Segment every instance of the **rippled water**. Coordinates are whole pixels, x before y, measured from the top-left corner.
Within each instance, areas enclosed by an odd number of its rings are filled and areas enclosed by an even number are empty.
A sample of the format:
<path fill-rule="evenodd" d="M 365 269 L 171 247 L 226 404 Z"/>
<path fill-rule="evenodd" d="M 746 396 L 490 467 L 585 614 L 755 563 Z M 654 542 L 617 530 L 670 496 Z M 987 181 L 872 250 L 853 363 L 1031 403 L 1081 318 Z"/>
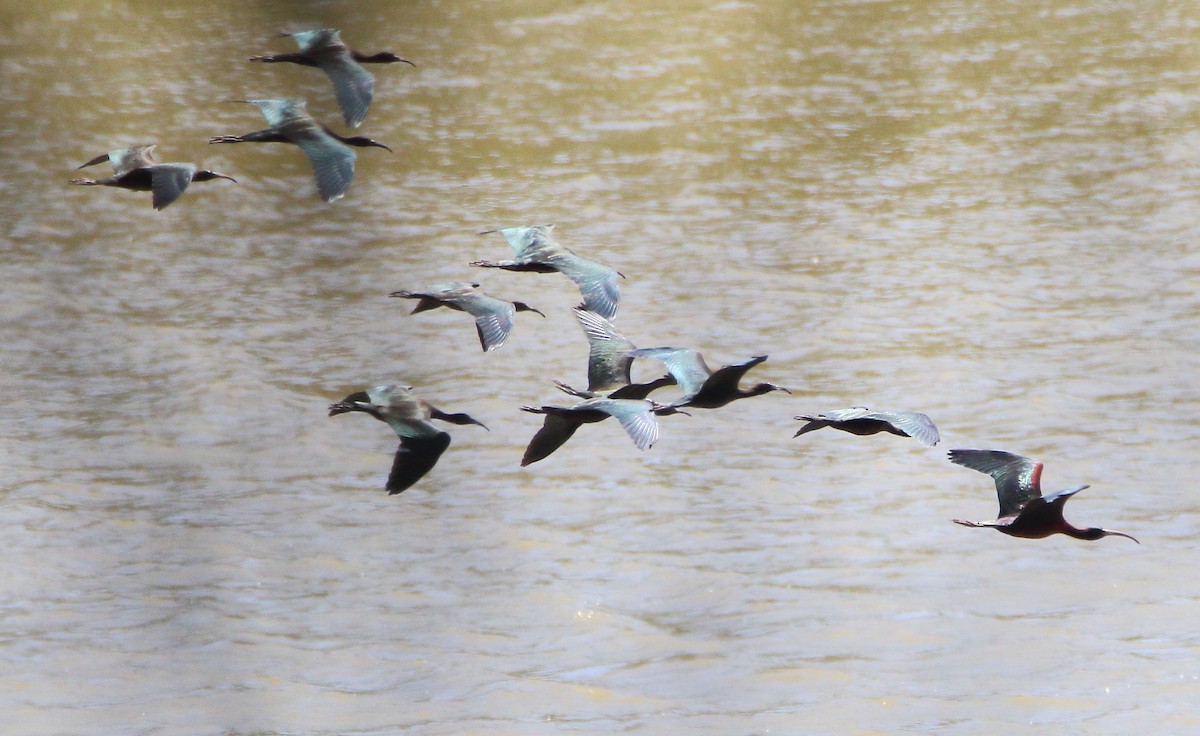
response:
<path fill-rule="evenodd" d="M 1090 3 L 636 2 L 57 2 L 0 4 L 2 329 L 6 410 L 0 413 L 0 705 L 6 734 L 941 733 L 1194 733 L 1200 725 L 1196 504 L 1200 258 L 1197 252 L 1199 16 L 1189 4 Z M 618 325 L 636 344 L 698 347 L 714 365 L 770 354 L 750 376 L 793 389 L 663 421 L 659 444 L 639 453 L 612 421 L 587 427 L 549 459 L 522 470 L 517 461 L 541 420 L 518 406 L 562 402 L 550 380 L 584 383 L 586 344 L 569 311 L 579 293 L 562 277 L 472 270 L 469 261 L 508 257 L 504 240 L 481 229 L 554 221 L 561 242 L 626 274 Z M 257 110 L 224 99 L 304 94 L 318 119 L 339 122 L 326 79 L 313 69 L 245 63 L 247 55 L 288 49 L 276 30 L 335 25 L 359 48 L 398 50 L 418 67 L 376 67 L 377 100 L 361 132 L 393 147 L 359 151 L 357 178 L 344 201 L 322 204 L 300 152 L 280 145 L 207 146 L 207 137 L 265 128 Z M 945 462 L 948 447 L 998 447 L 1046 460 L 1046 486 L 1093 485 L 1067 508 L 1071 521 L 1126 530 L 1143 541 L 1018 540 L 949 523 L 996 513 L 990 479 Z M 400 380 L 442 407 L 480 417 L 493 431 L 452 426 L 454 443 L 427 478 L 398 497 L 382 491 L 396 441 L 386 426 L 358 414 L 327 419 L 325 407 L 353 390 Z M 164 160 L 194 161 L 240 180 L 196 183 L 176 205 L 154 213 L 147 194 L 67 186 L 76 166 L 105 150 L 153 141 Z M 412 316 L 387 293 L 461 278 L 544 309 L 547 319 L 525 314 L 501 351 L 481 354 L 468 317 L 443 310 Z M 927 411 L 943 430 L 941 446 L 824 431 L 792 440 L 796 415 L 857 404 Z"/>

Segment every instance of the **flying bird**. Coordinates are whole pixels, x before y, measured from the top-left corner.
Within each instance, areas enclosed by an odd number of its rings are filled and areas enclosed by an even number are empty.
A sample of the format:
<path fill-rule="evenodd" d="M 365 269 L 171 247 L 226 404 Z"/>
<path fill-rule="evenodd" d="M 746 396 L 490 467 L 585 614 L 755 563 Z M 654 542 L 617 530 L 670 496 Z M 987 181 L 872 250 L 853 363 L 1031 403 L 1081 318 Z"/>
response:
<path fill-rule="evenodd" d="M 395 291 L 389 296 L 419 300 L 412 314 L 441 307 L 467 312 L 474 317 L 482 349 L 486 352 L 500 347 L 505 341 L 513 328 L 515 313 L 524 311 L 533 312 L 545 317 L 544 313 L 520 301 L 508 301 L 487 295 L 478 283 L 450 282 L 429 287 L 423 291 Z"/>
<path fill-rule="evenodd" d="M 70 184 L 89 186 L 102 185 L 137 191 L 151 191 L 153 208 L 160 211 L 178 199 L 193 181 L 207 181 L 220 178 L 236 182 L 235 178 L 205 169 L 200 169 L 193 163 L 158 163 L 152 154 L 157 145 L 151 144 L 115 150 L 98 156 L 77 168 L 81 169 L 108 161 L 113 166 L 113 176 L 102 179 L 71 179 Z"/>
<path fill-rule="evenodd" d="M 666 375 L 647 383 L 635 384 L 631 383 L 631 366 L 634 359 L 627 354 L 636 346 L 616 329 L 612 323 L 601 315 L 579 306 L 573 311 L 589 343 L 588 372 L 588 390 L 581 391 L 556 380 L 556 386 L 562 391 L 581 398 L 593 398 L 601 396 L 612 398 L 644 399 L 651 392 L 663 386 L 676 384 L 674 377 Z"/>
<path fill-rule="evenodd" d="M 545 415 L 545 420 L 542 427 L 531 440 L 521 461 L 523 467 L 545 458 L 569 440 L 582 424 L 602 421 L 611 417 L 615 417 L 638 448 L 644 450 L 652 446 L 659 436 L 659 429 L 653 415 L 679 413 L 676 408 L 645 400 L 596 397 L 584 400 L 569 407 L 553 406 L 532 407 L 522 406 L 523 411 Z"/>
<path fill-rule="evenodd" d="M 926 414 L 907 411 L 872 411 L 865 407 L 857 406 L 849 408 L 834 410 L 814 416 L 800 415 L 794 418 L 808 422 L 795 433 L 794 437 L 823 428 L 828 427 L 861 436 L 885 432 L 901 436 L 913 437 L 926 446 L 936 445 L 940 440 L 940 435 L 936 427 Z"/>
<path fill-rule="evenodd" d="M 450 435 L 431 424 L 431 418 L 459 425 L 473 424 L 488 429 L 482 422 L 462 413 L 446 413 L 412 394 L 411 387 L 395 385 L 382 385 L 352 394 L 329 407 L 329 416 L 355 411 L 364 412 L 388 424 L 401 439 L 386 486 L 389 495 L 397 494 L 412 486 L 434 467 L 451 442 Z"/>
<path fill-rule="evenodd" d="M 227 135 L 210 138 L 209 143 L 278 142 L 296 144 L 309 160 L 314 172 L 320 196 L 327 203 L 343 197 L 353 178 L 356 155 L 351 147 L 377 147 L 392 151 L 387 145 L 362 136 L 341 136 L 318 122 L 306 113 L 306 100 L 299 98 L 231 100 L 257 105 L 271 127 L 267 129 L 242 135 Z"/>
<path fill-rule="evenodd" d="M 670 405 L 676 407 L 719 408 L 735 400 L 779 390 L 791 394 L 789 389 L 770 383 L 757 383 L 747 389 L 741 389 L 738 384 L 741 379 L 750 369 L 766 360 L 767 356 L 757 356 L 739 364 L 726 365 L 715 371 L 710 369 L 699 352 L 684 348 L 658 347 L 631 350 L 626 354 L 635 358 L 654 358 L 664 363 L 668 372 L 675 378 L 683 392 L 683 397 Z"/>
<path fill-rule="evenodd" d="M 250 57 L 249 61 L 270 63 L 289 62 L 321 69 L 332 82 L 337 100 L 347 126 L 357 128 L 365 118 L 373 99 L 375 79 L 361 64 L 366 63 L 404 63 L 415 67 L 414 63 L 391 52 L 381 52 L 373 54 L 363 54 L 351 48 L 343 42 L 338 29 L 319 29 L 289 33 L 280 33 L 275 37 L 291 37 L 297 44 L 300 51 L 292 53 L 258 55 Z"/>
<path fill-rule="evenodd" d="M 553 225 L 536 225 L 527 227 L 514 227 L 486 231 L 480 234 L 501 233 L 505 238 L 514 252 L 513 260 L 494 261 L 473 261 L 471 266 L 541 273 L 559 272 L 571 279 L 579 288 L 586 308 L 610 319 L 616 314 L 620 297 L 619 279 L 625 277 L 614 269 L 596 261 L 579 256 L 550 238 Z"/>
<path fill-rule="evenodd" d="M 1083 540 L 1095 540 L 1112 535 L 1139 541 L 1127 533 L 1101 528 L 1076 528 L 1063 519 L 1063 508 L 1069 497 L 1090 486 L 1080 485 L 1043 497 L 1040 485 L 1043 464 L 1026 457 L 999 450 L 953 449 L 949 451 L 949 461 L 992 476 L 995 482 L 999 503 L 999 517 L 994 521 L 973 521 L 954 519 L 955 523 L 971 527 L 990 527 L 1014 537 L 1038 539 L 1059 533 Z"/>

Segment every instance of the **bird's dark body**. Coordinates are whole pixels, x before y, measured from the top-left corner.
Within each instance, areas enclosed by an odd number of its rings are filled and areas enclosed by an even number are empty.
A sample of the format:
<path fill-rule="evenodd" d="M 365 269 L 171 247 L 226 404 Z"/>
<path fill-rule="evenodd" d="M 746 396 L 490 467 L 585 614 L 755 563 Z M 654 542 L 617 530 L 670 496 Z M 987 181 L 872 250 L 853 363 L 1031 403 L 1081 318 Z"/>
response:
<path fill-rule="evenodd" d="M 856 419 L 838 423 L 838 429 L 859 436 L 867 436 L 885 432 L 900 436 L 909 436 L 906 432 L 902 431 L 885 421 L 870 419 Z M 831 422 L 823 422 L 819 420 L 813 420 L 796 434 L 802 434 L 826 427 L 831 426 Z"/>
<path fill-rule="evenodd" d="M 1015 537 L 1033 539 L 1041 539 L 1061 532 L 1058 528 L 1062 512 L 1062 502 L 1058 503 L 1056 508 L 1042 501 L 1032 501 L 1016 516 L 1004 517 L 997 519 L 996 529 L 1005 534 Z"/>
<path fill-rule="evenodd" d="M 144 168 L 137 168 L 107 180 L 99 180 L 107 185 L 115 186 L 121 188 L 136 191 L 151 191 L 152 187 L 152 173 L 150 169 Z"/>
<path fill-rule="evenodd" d="M 898 429 L 887 422 L 876 420 L 853 420 L 843 425 L 844 430 L 856 435 L 863 436 L 871 435 L 885 432 L 900 436 L 908 436 L 906 433 Z"/>
<path fill-rule="evenodd" d="M 677 384 L 676 378 L 666 375 L 645 383 L 629 384 L 620 387 L 608 393 L 607 397 L 615 399 L 646 399 L 651 392 L 663 387 Z"/>
<path fill-rule="evenodd" d="M 259 56 L 251 60 L 267 63 L 293 63 L 309 67 L 314 67 L 319 68 L 321 65 L 316 54 L 308 53 L 308 54 L 296 52 L 297 53 L 285 53 Z M 330 59 L 336 57 L 337 53 L 325 54 L 325 58 Z"/>
<path fill-rule="evenodd" d="M 550 263 L 545 261 L 526 261 L 517 263 L 507 262 L 496 262 L 488 264 L 487 267 L 491 267 L 509 271 L 520 272 L 527 272 L 543 274 L 557 273 L 560 270 Z M 483 265 L 487 262 L 476 262 L 471 265 Z"/>

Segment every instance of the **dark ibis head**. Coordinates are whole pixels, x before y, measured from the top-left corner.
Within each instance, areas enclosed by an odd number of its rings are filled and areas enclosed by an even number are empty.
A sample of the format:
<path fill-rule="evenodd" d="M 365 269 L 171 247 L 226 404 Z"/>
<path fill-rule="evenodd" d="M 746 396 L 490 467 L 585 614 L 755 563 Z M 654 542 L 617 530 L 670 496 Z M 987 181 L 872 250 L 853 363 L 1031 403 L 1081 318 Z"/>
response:
<path fill-rule="evenodd" d="M 791 390 L 785 387 L 770 383 L 762 382 L 754 385 L 747 390 L 746 394 L 749 396 L 756 396 L 775 391 L 782 391 L 791 395 Z"/>
<path fill-rule="evenodd" d="M 533 312 L 545 317 L 547 316 L 540 310 L 520 301 L 512 302 L 514 307 L 517 312 Z"/>
<path fill-rule="evenodd" d="M 409 65 L 415 67 L 415 63 L 394 53 L 386 51 L 368 55 L 362 54 L 357 56 L 357 61 L 365 63 L 404 63 Z"/>
<path fill-rule="evenodd" d="M 1136 538 L 1128 534 L 1119 531 L 1100 528 L 1085 528 L 1083 529 L 1076 529 L 1068 535 L 1078 539 L 1093 541 L 1100 539 L 1107 536 L 1118 536 L 1130 539 L 1136 543 L 1141 544 Z"/>
<path fill-rule="evenodd" d="M 347 137 L 337 136 L 345 144 L 358 147 L 378 147 L 393 152 L 389 146 L 369 138 L 362 136 L 351 136 Z"/>
<path fill-rule="evenodd" d="M 192 181 L 207 181 L 215 179 L 225 179 L 237 183 L 236 179 L 230 176 L 225 175 L 205 169 L 195 171 L 192 177 Z"/>
<path fill-rule="evenodd" d="M 674 414 L 682 414 L 687 416 L 691 416 L 691 414 L 672 404 L 663 404 L 650 400 L 651 406 L 651 411 L 658 416 L 662 416 Z"/>
<path fill-rule="evenodd" d="M 457 413 L 449 414 L 438 411 L 433 417 L 459 425 L 472 425 L 479 426 L 490 432 L 490 430 L 484 423 L 464 413 Z"/>

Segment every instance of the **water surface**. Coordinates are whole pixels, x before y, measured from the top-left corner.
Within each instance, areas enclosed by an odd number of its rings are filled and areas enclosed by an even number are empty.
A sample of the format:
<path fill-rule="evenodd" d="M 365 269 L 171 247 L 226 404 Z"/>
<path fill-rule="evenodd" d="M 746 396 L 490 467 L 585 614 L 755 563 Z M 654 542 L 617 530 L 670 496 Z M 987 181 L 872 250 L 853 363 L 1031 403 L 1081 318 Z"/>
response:
<path fill-rule="evenodd" d="M 1195 250 L 1200 151 L 1196 12 L 1186 5 L 1122 3 L 602 2 L 58 2 L 0 6 L 2 323 L 4 411 L 0 413 L 0 701 L 8 734 L 1001 733 L 1193 733 L 1200 724 L 1196 511 L 1200 257 Z M 549 459 L 522 470 L 517 461 L 541 421 L 518 406 L 563 402 L 550 381 L 585 382 L 586 344 L 569 311 L 579 294 L 563 277 L 471 270 L 469 261 L 507 257 L 504 240 L 481 229 L 552 221 L 562 243 L 625 273 L 618 325 L 636 344 L 697 347 L 714 365 L 771 355 L 751 376 L 793 389 L 663 421 L 659 444 L 639 453 L 613 422 L 589 426 Z M 256 109 L 224 99 L 305 95 L 312 113 L 342 131 L 327 80 L 311 68 L 247 64 L 246 56 L 289 48 L 276 30 L 334 26 L 362 50 L 394 49 L 418 65 L 377 67 L 377 100 L 360 131 L 394 148 L 360 150 L 356 179 L 344 201 L 322 204 L 301 153 L 281 145 L 207 146 L 207 137 L 265 128 Z M 949 523 L 996 513 L 990 479 L 945 461 L 948 447 L 1001 448 L 1046 460 L 1046 487 L 1092 484 L 1067 510 L 1077 525 L 1121 528 L 1143 541 L 1018 540 Z M 396 441 L 387 427 L 360 414 L 326 419 L 325 406 L 354 390 L 402 381 L 448 411 L 468 411 L 492 428 L 451 427 L 454 443 L 431 474 L 399 497 L 382 491 Z M 196 184 L 169 210 L 153 212 L 147 194 L 66 185 L 77 165 L 106 150 L 153 141 L 164 160 L 193 161 L 239 179 Z M 442 310 L 413 316 L 387 293 L 460 278 L 535 305 L 500 351 L 481 354 L 468 317 Z M 943 430 L 937 449 L 890 435 L 860 438 L 827 430 L 794 439 L 795 415 L 859 404 L 926 411 Z"/>

